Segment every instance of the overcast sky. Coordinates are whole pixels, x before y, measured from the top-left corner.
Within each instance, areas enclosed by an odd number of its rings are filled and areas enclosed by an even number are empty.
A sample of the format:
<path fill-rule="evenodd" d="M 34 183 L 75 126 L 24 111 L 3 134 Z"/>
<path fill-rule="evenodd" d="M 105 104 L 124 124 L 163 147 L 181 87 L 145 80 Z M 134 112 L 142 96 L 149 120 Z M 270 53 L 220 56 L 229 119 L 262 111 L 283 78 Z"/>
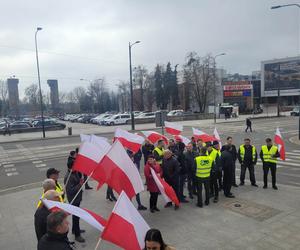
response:
<path fill-rule="evenodd" d="M 80 77 L 91 80 L 105 76 L 110 86 L 114 86 L 121 80 L 128 80 L 128 41 L 141 40 L 141 44 L 134 45 L 132 57 L 134 66 L 142 64 L 152 71 L 157 63 L 166 64 L 169 60 L 173 65 L 178 64 L 180 68 L 184 63 L 186 54 L 190 51 L 196 51 L 200 56 L 209 53 L 216 54 L 224 52 L 228 55 L 218 58 L 217 65 L 232 73 L 250 74 L 254 70 L 260 69 L 260 61 L 289 56 L 295 56 L 299 54 L 300 8 L 292 7 L 270 10 L 270 6 L 289 3 L 297 3 L 297 1 L 245 0 L 114 0 L 107 1 L 96 0 L 0 0 L 1 13 L 0 18 L 0 79 L 5 79 L 13 75 L 20 79 L 19 88 L 21 97 L 26 86 L 37 82 L 36 63 L 34 47 L 34 33 L 38 25 L 44 29 L 38 33 L 38 45 L 40 53 L 40 69 L 42 80 L 42 88 L 48 90 L 46 79 L 59 79 L 59 90 L 67 91 L 77 86 L 86 86 L 89 82 L 79 81 Z"/>

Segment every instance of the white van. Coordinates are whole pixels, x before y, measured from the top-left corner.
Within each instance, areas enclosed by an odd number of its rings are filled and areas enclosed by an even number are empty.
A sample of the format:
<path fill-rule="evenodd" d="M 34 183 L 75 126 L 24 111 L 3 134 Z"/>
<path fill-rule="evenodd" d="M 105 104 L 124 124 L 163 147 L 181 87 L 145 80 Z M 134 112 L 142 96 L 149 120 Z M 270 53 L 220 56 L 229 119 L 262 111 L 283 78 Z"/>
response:
<path fill-rule="evenodd" d="M 124 124 L 128 124 L 128 123 L 130 119 L 131 118 L 129 114 L 116 114 L 118 115 L 113 115 L 113 116 L 105 120 L 104 121 L 104 125 L 112 126 L 113 125 Z"/>

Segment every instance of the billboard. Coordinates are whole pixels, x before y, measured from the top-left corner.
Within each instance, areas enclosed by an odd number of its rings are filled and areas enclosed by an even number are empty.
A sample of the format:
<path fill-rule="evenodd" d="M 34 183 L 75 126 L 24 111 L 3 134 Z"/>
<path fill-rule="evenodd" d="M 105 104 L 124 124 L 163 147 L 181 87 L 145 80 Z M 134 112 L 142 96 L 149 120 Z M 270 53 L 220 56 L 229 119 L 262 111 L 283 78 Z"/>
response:
<path fill-rule="evenodd" d="M 290 94 L 294 95 L 296 89 L 300 89 L 300 57 L 296 57 L 292 58 L 288 58 L 277 60 L 262 62 L 262 84 L 261 88 L 265 95 L 268 95 L 268 92 L 276 94 L 277 93 L 273 92 L 279 88 L 283 91 L 282 93 Z"/>

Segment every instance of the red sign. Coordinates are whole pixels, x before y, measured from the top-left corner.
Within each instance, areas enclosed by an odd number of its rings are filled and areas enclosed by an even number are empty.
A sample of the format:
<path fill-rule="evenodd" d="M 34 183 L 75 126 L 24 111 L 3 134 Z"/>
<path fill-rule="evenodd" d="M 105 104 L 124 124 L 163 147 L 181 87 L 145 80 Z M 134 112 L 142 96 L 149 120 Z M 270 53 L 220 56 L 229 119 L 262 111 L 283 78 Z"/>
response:
<path fill-rule="evenodd" d="M 227 91 L 225 92 L 224 93 L 224 97 L 232 97 L 239 96 L 243 96 L 243 91 Z"/>
<path fill-rule="evenodd" d="M 241 90 L 250 90 L 252 89 L 252 85 L 250 84 L 245 85 L 245 84 L 243 85 L 225 85 L 224 87 L 224 91 L 228 91 Z"/>
<path fill-rule="evenodd" d="M 245 80 L 241 81 L 238 81 L 234 82 L 230 81 L 224 82 L 224 85 L 248 85 L 249 84 L 250 86 L 250 82 Z"/>

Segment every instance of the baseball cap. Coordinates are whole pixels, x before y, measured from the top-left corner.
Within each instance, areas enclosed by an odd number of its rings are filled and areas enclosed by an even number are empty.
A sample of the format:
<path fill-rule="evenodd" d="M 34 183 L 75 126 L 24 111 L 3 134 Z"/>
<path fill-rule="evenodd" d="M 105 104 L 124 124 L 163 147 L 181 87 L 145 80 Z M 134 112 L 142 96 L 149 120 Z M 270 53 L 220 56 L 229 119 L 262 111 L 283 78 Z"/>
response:
<path fill-rule="evenodd" d="M 56 174 L 60 173 L 60 171 L 54 168 L 49 168 L 46 173 L 47 178 L 49 178 L 52 174 Z"/>

